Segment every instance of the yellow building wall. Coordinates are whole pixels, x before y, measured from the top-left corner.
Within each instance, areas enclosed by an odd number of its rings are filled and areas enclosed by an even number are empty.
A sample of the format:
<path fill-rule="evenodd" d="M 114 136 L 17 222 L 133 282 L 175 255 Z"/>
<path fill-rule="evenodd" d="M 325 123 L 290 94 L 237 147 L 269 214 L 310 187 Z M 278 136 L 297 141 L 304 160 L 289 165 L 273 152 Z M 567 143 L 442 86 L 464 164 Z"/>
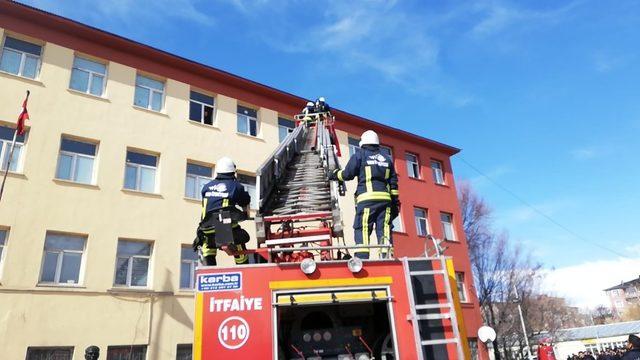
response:
<path fill-rule="evenodd" d="M 176 345 L 192 343 L 193 292 L 179 289 L 180 271 L 180 247 L 192 243 L 200 211 L 200 202 L 184 197 L 187 160 L 212 164 L 222 155 L 234 158 L 240 171 L 251 175 L 278 144 L 277 112 L 263 108 L 259 109 L 260 130 L 257 138 L 236 134 L 236 107 L 238 100 L 220 95 L 216 96 L 216 127 L 201 125 L 188 120 L 190 85 L 166 78 L 164 110 L 160 113 L 133 107 L 136 69 L 112 62 L 108 64 L 106 92 L 101 98 L 68 89 L 75 50 L 48 43 L 43 46 L 42 64 L 37 81 L 0 72 L 0 123 L 14 124 L 26 90 L 30 90 L 28 136 L 22 157 L 24 171 L 9 175 L 0 207 L 0 226 L 9 230 L 0 270 L 0 348 L 5 359 L 24 359 L 28 346 L 75 346 L 74 359 L 82 359 L 84 347 L 98 344 L 105 358 L 108 345 L 149 344 L 147 359 L 175 359 Z M 79 285 L 75 286 L 44 286 L 38 284 L 47 230 L 87 236 Z M 118 238 L 153 241 L 147 289 L 113 289 Z M 95 185 L 85 185 L 54 179 L 62 134 L 98 143 L 97 157 L 94 163 Z M 147 194 L 123 189 L 126 149 L 137 149 L 159 155 L 157 194 Z M 341 199 L 347 238 L 352 239 L 353 200 L 354 184 L 348 184 L 348 195 Z M 344 165 L 348 157 L 347 133 L 339 132 Z M 255 247 L 255 226 L 247 221 L 243 226 L 253 236 L 249 247 Z M 221 265 L 232 265 L 232 259 L 221 252 L 217 258 Z M 4 38 L 4 30 L 0 29 L 0 38 Z"/>

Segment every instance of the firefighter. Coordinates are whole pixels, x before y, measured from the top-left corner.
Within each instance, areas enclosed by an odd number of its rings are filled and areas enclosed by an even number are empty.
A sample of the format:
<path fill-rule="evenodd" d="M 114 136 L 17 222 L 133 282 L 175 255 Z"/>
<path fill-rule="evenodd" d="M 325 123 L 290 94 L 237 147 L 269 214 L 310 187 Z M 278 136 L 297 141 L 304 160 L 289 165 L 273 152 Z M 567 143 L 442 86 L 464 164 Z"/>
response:
<path fill-rule="evenodd" d="M 640 360 L 640 337 L 637 336 L 633 334 L 630 334 L 628 338 L 627 350 L 626 354 L 622 357 L 622 360 Z"/>
<path fill-rule="evenodd" d="M 315 112 L 318 113 L 323 113 L 331 111 L 329 106 L 326 102 L 324 97 L 319 97 L 315 102 Z"/>
<path fill-rule="evenodd" d="M 210 225 L 209 221 L 213 215 L 218 213 L 222 210 L 226 210 L 237 211 L 235 206 L 238 205 L 244 209 L 250 202 L 250 195 L 238 181 L 236 177 L 236 167 L 233 161 L 227 157 L 222 157 L 217 163 L 215 168 L 216 172 L 215 179 L 206 184 L 202 190 L 202 212 L 201 221 L 197 233 L 198 237 L 194 241 L 194 249 L 200 248 L 204 266 L 214 266 L 217 264 L 216 259 L 217 252 L 215 235 L 216 231 L 215 227 Z M 242 251 L 246 250 L 246 244 L 249 240 L 249 234 L 239 226 L 238 221 L 234 220 L 232 223 L 232 228 L 233 238 L 236 249 Z M 233 256 L 236 264 L 246 264 L 249 260 L 248 255 L 243 254 Z"/>
<path fill-rule="evenodd" d="M 357 177 L 358 181 L 356 192 L 356 213 L 353 226 L 354 228 L 355 240 L 358 245 L 369 245 L 374 224 L 379 245 L 387 242 L 392 245 L 391 231 L 392 227 L 392 220 L 398 215 L 399 209 L 397 176 L 392 159 L 380 151 L 378 134 L 371 130 L 367 130 L 362 135 L 360 144 L 362 149 L 352 156 L 343 170 L 335 170 L 331 177 L 334 180 L 347 181 Z M 364 259 L 368 259 L 370 254 L 369 249 L 356 249 L 355 256 Z"/>

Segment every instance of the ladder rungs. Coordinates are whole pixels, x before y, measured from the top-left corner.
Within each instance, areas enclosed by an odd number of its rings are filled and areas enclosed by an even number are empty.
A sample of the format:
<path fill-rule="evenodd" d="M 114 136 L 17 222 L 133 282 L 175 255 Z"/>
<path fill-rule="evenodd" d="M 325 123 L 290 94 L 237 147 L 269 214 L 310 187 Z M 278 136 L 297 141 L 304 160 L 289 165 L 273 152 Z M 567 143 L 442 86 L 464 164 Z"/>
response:
<path fill-rule="evenodd" d="M 425 346 L 436 345 L 453 343 L 458 343 L 458 340 L 454 338 L 452 339 L 445 339 L 431 340 L 427 340 L 421 341 L 421 345 L 427 345 Z"/>
<path fill-rule="evenodd" d="M 437 320 L 448 319 L 452 318 L 450 313 L 439 313 L 437 314 L 431 314 L 415 315 L 414 319 L 419 320 Z"/>
<path fill-rule="evenodd" d="M 439 304 L 428 304 L 416 305 L 415 308 L 417 310 L 432 309 L 447 308 L 451 308 L 451 304 L 449 303 L 442 304 L 438 303 Z"/>
<path fill-rule="evenodd" d="M 427 271 L 411 271 L 408 273 L 412 276 L 431 275 L 444 275 L 447 273 L 443 270 L 431 270 Z"/>

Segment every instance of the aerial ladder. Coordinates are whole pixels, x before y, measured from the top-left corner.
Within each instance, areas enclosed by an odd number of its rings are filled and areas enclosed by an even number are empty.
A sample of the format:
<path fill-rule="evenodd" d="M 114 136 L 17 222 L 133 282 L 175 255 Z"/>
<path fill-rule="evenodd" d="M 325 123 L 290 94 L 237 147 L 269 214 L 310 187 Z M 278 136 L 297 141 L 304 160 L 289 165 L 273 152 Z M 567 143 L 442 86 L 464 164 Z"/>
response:
<path fill-rule="evenodd" d="M 350 251 L 360 247 L 388 249 L 390 245 L 349 245 L 345 244 L 340 199 L 346 191 L 344 182 L 330 180 L 329 175 L 339 167 L 340 148 L 336 134 L 334 116 L 329 112 L 297 115 L 295 128 L 258 168 L 256 185 L 259 208 L 255 217 L 258 245 L 252 252 L 257 260 L 254 264 L 231 267 L 198 267 L 197 274 L 193 356 L 196 360 L 229 358 L 246 359 L 321 360 L 424 359 L 469 359 L 469 355 L 451 258 L 443 256 L 438 240 L 430 236 L 425 244 L 425 254 L 415 258 L 361 260 L 350 256 Z"/>

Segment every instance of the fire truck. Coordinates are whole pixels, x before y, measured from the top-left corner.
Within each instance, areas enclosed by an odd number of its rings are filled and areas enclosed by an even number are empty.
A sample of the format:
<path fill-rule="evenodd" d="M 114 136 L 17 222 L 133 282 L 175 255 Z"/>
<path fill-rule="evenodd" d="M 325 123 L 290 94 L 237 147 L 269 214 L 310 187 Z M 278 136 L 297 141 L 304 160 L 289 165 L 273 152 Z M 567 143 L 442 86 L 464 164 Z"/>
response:
<path fill-rule="evenodd" d="M 328 174 L 339 168 L 340 150 L 334 126 L 335 118 L 328 112 L 296 115 L 297 126 L 257 170 L 257 193 L 259 208 L 255 217 L 258 243 L 257 249 L 247 251 L 252 257 L 252 264 L 229 267 L 201 267 L 197 269 L 193 355 L 195 360 L 230 359 L 318 360 L 423 359 L 470 359 L 451 258 L 443 256 L 438 240 L 430 236 L 425 243 L 424 256 L 415 258 L 394 258 L 390 244 L 366 245 L 348 245 L 344 240 L 339 198 L 346 193 L 344 183 L 329 180 Z M 218 237 L 231 236 L 229 214 L 220 214 Z M 351 252 L 363 247 L 381 256 L 369 261 L 350 256 Z M 222 249 L 234 254 L 233 240 L 227 238 L 228 246 L 222 245 Z"/>

